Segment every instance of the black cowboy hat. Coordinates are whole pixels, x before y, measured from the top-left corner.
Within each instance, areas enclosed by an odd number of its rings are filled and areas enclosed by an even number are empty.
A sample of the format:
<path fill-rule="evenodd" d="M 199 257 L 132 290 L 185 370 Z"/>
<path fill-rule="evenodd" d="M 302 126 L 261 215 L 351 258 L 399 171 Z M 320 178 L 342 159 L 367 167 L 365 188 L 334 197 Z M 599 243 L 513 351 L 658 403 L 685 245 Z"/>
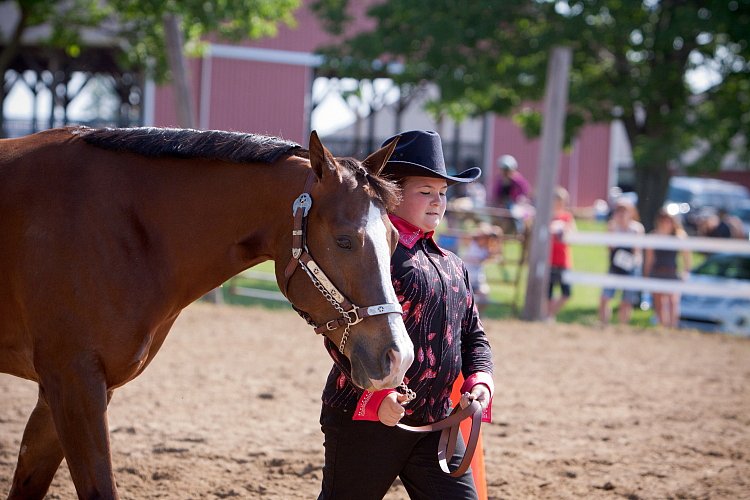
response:
<path fill-rule="evenodd" d="M 481 169 L 473 167 L 453 176 L 447 174 L 440 136 L 434 131 L 413 130 L 401 133 L 384 141 L 383 146 L 395 140 L 399 140 L 382 173 L 396 178 L 411 176 L 435 177 L 445 179 L 449 185 L 459 182 L 466 183 L 476 180 L 481 174 Z"/>

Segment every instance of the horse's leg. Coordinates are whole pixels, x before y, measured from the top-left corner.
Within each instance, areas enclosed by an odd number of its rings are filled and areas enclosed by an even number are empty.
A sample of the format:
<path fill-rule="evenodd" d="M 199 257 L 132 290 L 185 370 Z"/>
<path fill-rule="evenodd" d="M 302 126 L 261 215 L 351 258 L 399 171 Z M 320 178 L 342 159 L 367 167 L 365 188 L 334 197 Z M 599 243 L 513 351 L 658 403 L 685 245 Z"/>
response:
<path fill-rule="evenodd" d="M 54 476 L 63 458 L 63 451 L 59 443 L 49 407 L 40 395 L 28 421 L 22 439 L 18 460 L 8 499 L 43 499 Z"/>
<path fill-rule="evenodd" d="M 51 376 L 41 375 L 42 394 L 49 406 L 59 440 L 79 498 L 86 499 L 117 499 L 117 495 L 110 453 L 110 446 L 106 411 L 112 392 L 107 390 L 103 375 L 97 370 L 91 368 L 89 363 L 80 359 L 69 360 L 68 369 L 57 371 Z"/>

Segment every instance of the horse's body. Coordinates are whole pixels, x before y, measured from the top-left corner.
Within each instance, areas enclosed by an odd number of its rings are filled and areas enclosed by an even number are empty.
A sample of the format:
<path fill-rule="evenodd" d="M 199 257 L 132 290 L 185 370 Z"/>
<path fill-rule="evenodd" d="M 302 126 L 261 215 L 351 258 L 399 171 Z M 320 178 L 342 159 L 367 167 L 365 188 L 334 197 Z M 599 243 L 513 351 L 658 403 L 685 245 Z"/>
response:
<path fill-rule="evenodd" d="M 25 430 L 10 498 L 43 498 L 63 456 L 67 461 L 80 498 L 116 498 L 105 412 L 113 390 L 139 375 L 154 357 L 182 308 L 244 269 L 270 259 L 276 261 L 277 274 L 291 302 L 320 324 L 337 314 L 301 271 L 283 278 L 292 243 L 292 202 L 302 191 L 308 176 L 316 175 L 310 192 L 314 201 L 307 228 L 310 251 L 335 284 L 358 305 L 396 302 L 388 274 L 388 245 L 394 245 L 394 232 L 365 174 L 336 162 L 312 134 L 308 159 L 299 146 L 276 139 L 237 134 L 151 129 L 135 129 L 146 140 L 157 134 L 156 151 L 132 145 L 139 141 L 116 130 L 60 129 L 0 142 L 0 370 L 39 383 L 39 399 Z M 346 352 L 366 389 L 398 386 L 414 355 L 399 315 L 387 314 L 370 318 L 355 326 Z M 218 147 L 234 151 L 249 143 L 256 151 L 235 159 Z M 370 172 L 375 176 L 390 153 L 378 153 L 364 161 L 379 164 Z M 207 142 L 205 156 L 199 152 L 200 140 Z M 377 235 L 366 234 L 364 227 L 375 228 Z M 199 144 L 183 152 L 182 144 Z"/>

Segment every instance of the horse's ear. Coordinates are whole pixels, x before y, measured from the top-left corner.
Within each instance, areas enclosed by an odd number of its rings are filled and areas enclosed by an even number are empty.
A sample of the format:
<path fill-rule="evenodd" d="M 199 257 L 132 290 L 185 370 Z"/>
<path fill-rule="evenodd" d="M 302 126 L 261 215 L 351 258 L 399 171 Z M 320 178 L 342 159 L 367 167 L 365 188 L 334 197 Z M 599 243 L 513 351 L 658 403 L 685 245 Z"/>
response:
<path fill-rule="evenodd" d="M 338 175 L 337 165 L 335 159 L 328 149 L 324 147 L 319 138 L 316 131 L 312 131 L 310 136 L 309 145 L 310 161 L 312 169 L 318 179 L 322 180 L 325 175 Z"/>
<path fill-rule="evenodd" d="M 390 142 L 378 150 L 367 157 L 361 164 L 373 175 L 379 175 L 392 154 L 400 137 L 399 135 Z"/>

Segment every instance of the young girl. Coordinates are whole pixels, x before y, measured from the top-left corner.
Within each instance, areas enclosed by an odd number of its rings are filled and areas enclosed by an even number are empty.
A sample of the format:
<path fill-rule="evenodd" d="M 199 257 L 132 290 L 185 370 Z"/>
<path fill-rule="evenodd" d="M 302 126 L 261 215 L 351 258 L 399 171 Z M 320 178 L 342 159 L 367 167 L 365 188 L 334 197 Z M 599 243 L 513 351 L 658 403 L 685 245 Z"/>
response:
<path fill-rule="evenodd" d="M 480 314 L 489 301 L 490 288 L 485 270 L 485 265 L 496 257 L 500 256 L 502 251 L 501 240 L 501 228 L 482 222 L 477 228 L 472 231 L 467 243 L 460 253 L 462 259 L 469 275 L 475 300 Z"/>
<path fill-rule="evenodd" d="M 643 225 L 638 220 L 637 210 L 633 204 L 622 197 L 615 205 L 611 219 L 608 224 L 608 232 L 637 235 L 645 232 Z M 609 274 L 635 276 L 640 270 L 642 259 L 642 252 L 641 248 L 625 247 L 610 247 Z M 618 319 L 619 323 L 627 324 L 632 314 L 633 306 L 640 302 L 640 293 L 635 290 L 623 289 L 618 311 Z M 600 300 L 600 322 L 605 325 L 609 324 L 611 316 L 610 301 L 614 296 L 617 290 L 613 288 L 604 288 Z"/>
<path fill-rule="evenodd" d="M 680 252 L 682 259 L 682 272 L 683 276 L 688 272 L 691 266 L 691 255 L 689 251 L 666 250 L 649 248 L 645 250 L 644 263 L 644 276 L 666 279 L 679 279 L 677 257 Z M 679 312 L 680 298 L 679 293 L 669 292 L 670 293 L 653 292 L 654 310 L 658 324 L 669 327 L 676 328 L 679 322 Z M 652 234 L 668 235 L 683 238 L 687 236 L 680 223 L 665 210 L 661 209 L 657 214 L 655 220 L 655 226 Z"/>
<path fill-rule="evenodd" d="M 478 168 L 471 168 L 455 176 L 446 173 L 440 138 L 435 132 L 411 131 L 385 141 L 399 140 L 396 148 L 384 171 L 402 186 L 402 201 L 389 217 L 401 235 L 392 260 L 392 281 L 403 310 L 403 318 L 415 347 L 415 361 L 407 372 L 402 390 L 363 391 L 351 383 L 349 361 L 328 340 L 325 345 L 335 362 L 324 390 L 320 423 L 325 437 L 325 461 L 320 499 L 382 499 L 398 476 L 412 499 L 477 499 L 470 468 L 462 477 L 453 478 L 442 471 L 437 460 L 437 449 L 440 432 L 421 434 L 409 432 L 394 426 L 400 421 L 410 425 L 422 425 L 441 420 L 449 414 L 451 387 L 461 373 L 466 378 L 460 392 L 468 393 L 482 405 L 484 420 L 489 421 L 493 387 L 491 350 L 476 309 L 468 275 L 463 262 L 454 254 L 438 247 L 432 237 L 446 210 L 446 191 L 449 184 L 474 181 L 481 173 Z M 466 450 L 460 439 L 455 453 L 449 462 L 454 468 Z"/>
<path fill-rule="evenodd" d="M 554 321 L 558 313 L 571 296 L 571 285 L 563 280 L 562 275 L 564 271 L 572 268 L 572 255 L 570 247 L 564 240 L 565 235 L 576 230 L 575 219 L 567 207 L 569 196 L 568 192 L 563 187 L 559 186 L 555 189 L 552 219 L 550 223 L 551 244 L 550 255 L 550 275 L 548 295 L 548 319 Z M 558 286 L 560 290 L 560 296 L 554 297 L 554 290 Z"/>

